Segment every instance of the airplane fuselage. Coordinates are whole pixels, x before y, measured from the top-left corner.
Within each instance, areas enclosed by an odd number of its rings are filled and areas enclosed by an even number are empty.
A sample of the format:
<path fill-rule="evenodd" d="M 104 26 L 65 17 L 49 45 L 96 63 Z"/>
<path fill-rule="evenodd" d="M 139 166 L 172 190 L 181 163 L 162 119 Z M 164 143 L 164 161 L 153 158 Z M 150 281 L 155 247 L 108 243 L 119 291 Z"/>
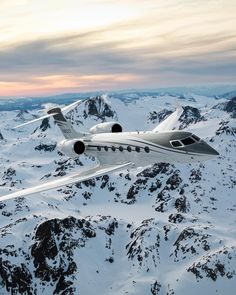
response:
<path fill-rule="evenodd" d="M 90 169 L 74 174 L 64 176 L 59 179 L 51 181 L 22 190 L 14 192 L 2 197 L 1 200 L 7 200 L 57 188 L 86 180 L 130 167 L 134 166 L 145 166 L 159 162 L 174 163 L 181 163 L 202 162 L 219 155 L 217 151 L 207 144 L 206 142 L 190 132 L 173 130 L 174 125 L 183 112 L 183 109 L 179 107 L 166 119 L 150 132 L 122 132 L 122 126 L 116 122 L 106 122 L 100 123 L 92 127 L 88 133 L 84 133 L 76 131 L 71 124 L 67 121 L 62 112 L 67 111 L 83 103 L 79 101 L 61 109 L 57 107 L 49 110 L 47 115 L 22 124 L 16 127 L 17 128 L 52 116 L 64 136 L 64 140 L 59 143 L 58 147 L 66 156 L 75 158 L 84 154 L 98 159 L 99 163 Z"/>
<path fill-rule="evenodd" d="M 82 139 L 86 145 L 86 154 L 96 157 L 101 163 L 110 164 L 115 164 L 130 161 L 137 166 L 144 166 L 155 163 L 160 162 L 177 163 L 175 162 L 185 163 L 203 161 L 210 159 L 216 156 L 218 153 L 204 141 L 198 138 L 189 132 L 181 131 L 170 131 L 168 132 L 160 132 L 156 133 L 152 132 L 134 132 L 112 133 L 103 133 L 86 136 Z M 175 147 L 174 144 L 179 146 Z"/>

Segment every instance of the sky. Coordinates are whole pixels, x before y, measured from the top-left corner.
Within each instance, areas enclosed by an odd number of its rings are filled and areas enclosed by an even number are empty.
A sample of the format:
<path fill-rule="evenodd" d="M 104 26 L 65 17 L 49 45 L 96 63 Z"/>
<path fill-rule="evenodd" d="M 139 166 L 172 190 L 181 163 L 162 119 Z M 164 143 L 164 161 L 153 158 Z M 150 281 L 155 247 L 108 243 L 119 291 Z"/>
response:
<path fill-rule="evenodd" d="M 236 84 L 236 0 L 228 0 L 107 0 L 1 0 L 0 21 L 0 96 L 36 96 L 62 93 L 142 88 L 151 89 L 163 87 L 215 84 Z"/>

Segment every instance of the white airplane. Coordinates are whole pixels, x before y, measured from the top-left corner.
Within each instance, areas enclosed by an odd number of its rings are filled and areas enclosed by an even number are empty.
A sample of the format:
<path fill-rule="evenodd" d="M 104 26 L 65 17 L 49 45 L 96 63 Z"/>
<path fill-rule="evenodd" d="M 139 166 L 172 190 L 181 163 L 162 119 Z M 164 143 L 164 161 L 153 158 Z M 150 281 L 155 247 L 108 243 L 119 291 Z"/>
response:
<path fill-rule="evenodd" d="M 81 156 L 82 154 L 89 155 L 96 157 L 100 164 L 90 169 L 74 174 L 62 177 L 56 180 L 47 182 L 34 187 L 25 189 L 0 197 L 0 201 L 16 198 L 53 189 L 83 181 L 129 167 L 138 166 L 145 166 L 159 162 L 178 163 L 176 162 L 188 163 L 208 160 L 220 154 L 218 152 L 197 136 L 192 133 L 185 131 L 173 130 L 173 129 L 184 109 L 180 106 L 168 117 L 155 128 L 151 131 L 145 132 L 122 132 L 122 126 L 116 122 L 108 122 L 97 124 L 89 130 L 89 133 L 77 132 L 70 123 L 65 118 L 64 114 L 78 106 L 84 101 L 77 101 L 63 108 L 56 107 L 49 110 L 46 115 L 15 127 L 18 128 L 46 118 L 53 117 L 55 122 L 59 127 L 65 139 L 60 142 L 58 146 L 61 151 L 68 156 L 74 158 Z"/>

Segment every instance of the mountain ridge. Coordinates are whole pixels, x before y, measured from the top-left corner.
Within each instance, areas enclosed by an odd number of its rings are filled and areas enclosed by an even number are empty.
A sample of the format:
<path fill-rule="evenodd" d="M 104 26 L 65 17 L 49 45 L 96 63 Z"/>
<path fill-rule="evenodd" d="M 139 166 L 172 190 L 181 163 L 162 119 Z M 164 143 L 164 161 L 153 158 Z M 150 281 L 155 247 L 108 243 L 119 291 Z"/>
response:
<path fill-rule="evenodd" d="M 193 95 L 194 100 L 177 98 L 187 111 L 176 127 L 185 127 L 208 141 L 220 152 L 220 156 L 213 160 L 205 163 L 171 165 L 167 163 L 155 163 L 149 167 L 126 170 L 34 196 L 0 203 L 1 241 L 0 254 L 0 294 L 89 294 L 119 295 L 123 294 L 178 295 L 188 294 L 191 287 L 191 294 L 233 294 L 236 282 L 235 195 L 235 133 L 236 127 L 232 113 L 223 108 L 215 108 L 217 104 L 226 102 L 224 98 L 217 100 L 207 97 Z M 69 159 L 56 150 L 55 144 L 61 137 L 59 130 L 50 122 L 33 126 L 26 126 L 20 130 L 13 130 L 12 127 L 38 115 L 39 111 L 33 109 L 19 118 L 17 111 L 3 112 L 4 120 L 0 126 L 5 141 L 0 141 L 2 169 L 0 180 L 0 194 L 36 184 L 45 179 L 52 179 L 78 170 L 78 165 L 93 165 L 94 161 L 83 156 L 78 160 Z M 93 97 L 90 101 L 92 113 L 89 105 L 82 106 L 67 114 L 77 129 L 87 129 L 99 122 L 108 121 L 114 118 L 119 120 L 126 130 L 151 130 L 164 116 L 158 116 L 152 121 L 149 114 L 155 111 L 157 115 L 165 108 L 169 113 L 175 109 L 172 105 L 173 97 L 166 95 L 158 104 L 155 97 L 141 95 L 135 100 L 127 103 L 108 96 Z"/>

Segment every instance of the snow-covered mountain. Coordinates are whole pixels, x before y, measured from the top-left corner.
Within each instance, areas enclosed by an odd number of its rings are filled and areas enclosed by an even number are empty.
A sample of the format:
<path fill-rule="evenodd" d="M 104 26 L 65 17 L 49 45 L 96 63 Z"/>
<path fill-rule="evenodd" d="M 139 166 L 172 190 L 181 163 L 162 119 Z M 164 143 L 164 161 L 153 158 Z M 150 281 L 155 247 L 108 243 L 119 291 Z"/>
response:
<path fill-rule="evenodd" d="M 150 130 L 174 110 L 173 101 L 176 100 L 184 106 L 184 112 L 180 119 L 178 128 L 187 128 L 210 143 L 221 155 L 215 159 L 204 163 L 171 165 L 167 163 L 153 163 L 153 166 L 121 171 L 74 185 L 24 198 L 0 202 L 0 294 L 43 294 L 120 295 L 124 294 L 147 295 L 172 295 L 203 294 L 234 295 L 236 286 L 236 179 L 235 175 L 236 159 L 236 125 L 235 120 L 236 98 L 213 97 L 197 95 L 174 96 L 167 93 L 159 95 L 144 95 L 137 93 L 130 98 L 126 93 L 122 99 L 112 95 L 104 95 L 91 98 L 82 105 L 69 113 L 68 117 L 77 129 L 86 130 L 95 124 L 106 121 L 117 120 L 124 126 L 124 130 Z M 17 129 L 11 129 L 16 125 L 43 114 L 40 110 L 1 111 L 0 134 L 0 158 L 1 162 L 0 187 L 0 195 L 34 185 L 78 170 L 84 165 L 93 165 L 94 159 L 89 159 L 83 156 L 77 160 L 69 159 L 56 149 L 56 143 L 62 139 L 60 132 L 52 121 L 47 120 Z"/>

